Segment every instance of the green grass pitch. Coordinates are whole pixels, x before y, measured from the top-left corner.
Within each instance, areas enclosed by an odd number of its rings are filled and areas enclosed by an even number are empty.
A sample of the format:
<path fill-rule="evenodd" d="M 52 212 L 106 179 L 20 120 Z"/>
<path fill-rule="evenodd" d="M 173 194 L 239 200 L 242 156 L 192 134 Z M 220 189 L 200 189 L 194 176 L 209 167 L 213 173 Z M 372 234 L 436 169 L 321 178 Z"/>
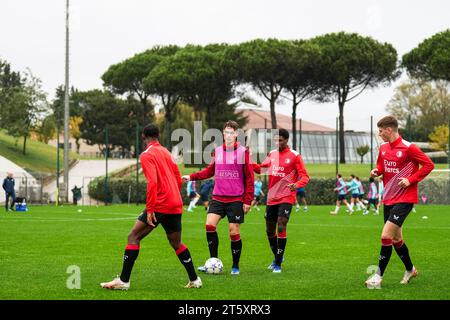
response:
<path fill-rule="evenodd" d="M 31 206 L 28 213 L 19 212 L 7 213 L 0 211 L 0 273 L 1 281 L 0 300 L 17 299 L 145 299 L 180 300 L 198 299 L 215 300 L 226 299 L 237 300 L 269 299 L 273 300 L 334 299 L 450 299 L 449 252 L 450 242 L 450 206 L 417 206 L 417 213 L 411 213 L 404 225 L 404 237 L 420 275 L 407 286 L 398 284 L 405 270 L 394 250 L 380 290 L 369 290 L 363 284 L 369 275 L 366 270 L 372 265 L 376 265 L 380 247 L 380 234 L 383 222 L 381 216 L 348 215 L 342 208 L 338 216 L 329 216 L 332 206 L 311 206 L 307 214 L 293 210 L 287 232 L 288 240 L 282 274 L 273 274 L 267 267 L 272 259 L 265 233 L 263 207 L 248 214 L 241 230 L 243 245 L 239 276 L 230 276 L 231 258 L 227 221 L 219 223 L 219 255 L 225 266 L 224 274 L 217 275 L 201 275 L 204 285 L 203 289 L 184 289 L 188 280 L 185 271 L 167 241 L 163 229 L 159 227 L 142 241 L 140 254 L 131 277 L 131 289 L 127 291 L 113 291 L 102 289 L 98 283 L 110 280 L 120 273 L 127 236 L 141 207 L 133 206 L 81 207 L 66 206 L 57 208 L 49 206 Z M 204 262 L 208 256 L 204 227 L 206 211 L 199 206 L 194 213 L 183 214 L 183 242 L 189 247 L 196 267 Z M 81 289 L 68 289 L 66 283 L 71 274 L 67 273 L 68 267 L 74 265 L 80 268 Z"/>

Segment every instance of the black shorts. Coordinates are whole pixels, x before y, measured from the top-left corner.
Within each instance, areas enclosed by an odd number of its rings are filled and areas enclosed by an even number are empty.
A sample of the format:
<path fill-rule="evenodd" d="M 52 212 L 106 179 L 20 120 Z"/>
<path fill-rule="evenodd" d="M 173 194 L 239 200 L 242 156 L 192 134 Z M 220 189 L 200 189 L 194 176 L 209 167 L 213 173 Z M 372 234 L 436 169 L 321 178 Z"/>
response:
<path fill-rule="evenodd" d="M 167 235 L 168 234 L 175 232 L 181 232 L 182 228 L 181 217 L 182 214 L 164 214 L 155 212 L 155 216 L 157 220 L 155 224 L 155 228 L 160 224 L 162 225 Z M 138 217 L 138 220 L 148 225 L 147 218 L 147 213 L 145 209 Z"/>
<path fill-rule="evenodd" d="M 201 199 L 201 201 L 204 202 L 209 201 L 209 197 L 208 194 L 203 194 L 205 193 L 201 194 L 200 193 Z"/>
<path fill-rule="evenodd" d="M 306 198 L 306 192 L 304 191 L 298 191 L 296 195 L 298 200 L 302 198 Z"/>
<path fill-rule="evenodd" d="M 278 221 L 278 217 L 285 217 L 289 220 L 292 208 L 292 204 L 288 203 L 280 203 L 282 204 L 272 205 L 268 205 L 266 208 L 265 216 L 266 220 L 274 221 Z"/>
<path fill-rule="evenodd" d="M 412 203 L 396 203 L 398 204 L 390 205 L 384 205 L 384 222 L 390 221 L 391 222 L 401 227 L 407 217 L 413 208 L 414 204 Z"/>
<path fill-rule="evenodd" d="M 254 200 L 258 202 L 260 202 L 261 198 L 261 195 L 258 195 L 254 197 Z"/>
<path fill-rule="evenodd" d="M 375 206 L 379 205 L 378 204 L 378 198 L 373 198 L 375 199 L 368 199 L 368 204 L 373 204 Z"/>
<path fill-rule="evenodd" d="M 337 195 L 337 200 L 342 201 L 346 199 L 345 196 L 346 195 L 340 194 Z"/>
<path fill-rule="evenodd" d="M 231 203 L 221 202 L 216 200 L 212 200 L 209 205 L 208 210 L 208 214 L 215 214 L 220 215 L 223 219 L 226 215 L 229 223 L 235 223 L 240 224 L 244 223 L 244 219 L 243 202 L 229 202 Z"/>
<path fill-rule="evenodd" d="M 357 194 L 353 193 L 352 195 L 352 199 L 353 197 L 354 199 L 359 198 L 359 194 Z"/>
<path fill-rule="evenodd" d="M 189 198 L 192 199 L 196 197 L 197 195 L 197 193 L 196 192 L 192 192 L 189 194 Z"/>

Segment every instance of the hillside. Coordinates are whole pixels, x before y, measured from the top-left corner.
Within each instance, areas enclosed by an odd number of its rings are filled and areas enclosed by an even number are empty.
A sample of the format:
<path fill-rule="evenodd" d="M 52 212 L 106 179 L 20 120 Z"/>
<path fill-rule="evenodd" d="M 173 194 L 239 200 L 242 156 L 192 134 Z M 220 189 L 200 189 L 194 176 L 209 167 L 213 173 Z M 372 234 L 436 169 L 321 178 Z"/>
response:
<path fill-rule="evenodd" d="M 15 163 L 31 173 L 54 173 L 56 169 L 56 165 L 57 149 L 44 143 L 30 139 L 27 139 L 27 146 L 25 155 L 22 154 L 22 150 L 23 138 L 16 139 L 8 135 L 2 130 L 0 130 L 0 155 Z M 76 153 L 70 152 L 70 159 L 77 159 L 78 155 Z M 61 148 L 60 157 L 60 165 L 63 166 L 63 151 Z"/>

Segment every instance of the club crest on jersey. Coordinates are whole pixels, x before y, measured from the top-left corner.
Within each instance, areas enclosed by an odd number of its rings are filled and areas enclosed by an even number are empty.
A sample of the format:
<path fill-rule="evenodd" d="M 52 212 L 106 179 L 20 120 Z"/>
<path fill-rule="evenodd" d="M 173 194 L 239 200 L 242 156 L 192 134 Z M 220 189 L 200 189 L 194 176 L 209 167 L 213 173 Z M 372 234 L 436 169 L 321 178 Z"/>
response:
<path fill-rule="evenodd" d="M 396 155 L 399 159 L 402 155 L 402 151 L 398 151 L 396 154 Z"/>

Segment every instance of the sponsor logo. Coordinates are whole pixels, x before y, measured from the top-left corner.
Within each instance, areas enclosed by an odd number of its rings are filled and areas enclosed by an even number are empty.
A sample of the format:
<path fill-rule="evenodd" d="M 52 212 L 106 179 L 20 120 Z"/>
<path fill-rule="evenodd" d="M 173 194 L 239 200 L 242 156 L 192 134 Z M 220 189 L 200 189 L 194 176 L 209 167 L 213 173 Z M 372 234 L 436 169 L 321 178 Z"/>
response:
<path fill-rule="evenodd" d="M 285 214 L 289 214 L 289 210 L 284 210 Z"/>
<path fill-rule="evenodd" d="M 286 159 L 285 162 L 287 164 L 291 163 L 290 162 L 290 159 Z"/>
<path fill-rule="evenodd" d="M 239 220 L 240 220 L 240 217 L 242 216 L 236 216 L 236 219 Z"/>
<path fill-rule="evenodd" d="M 188 263 L 191 262 L 192 259 L 190 258 L 186 260 L 183 260 L 184 263 Z"/>
<path fill-rule="evenodd" d="M 399 218 L 400 217 L 394 214 L 393 217 L 394 220 L 398 221 Z"/>

